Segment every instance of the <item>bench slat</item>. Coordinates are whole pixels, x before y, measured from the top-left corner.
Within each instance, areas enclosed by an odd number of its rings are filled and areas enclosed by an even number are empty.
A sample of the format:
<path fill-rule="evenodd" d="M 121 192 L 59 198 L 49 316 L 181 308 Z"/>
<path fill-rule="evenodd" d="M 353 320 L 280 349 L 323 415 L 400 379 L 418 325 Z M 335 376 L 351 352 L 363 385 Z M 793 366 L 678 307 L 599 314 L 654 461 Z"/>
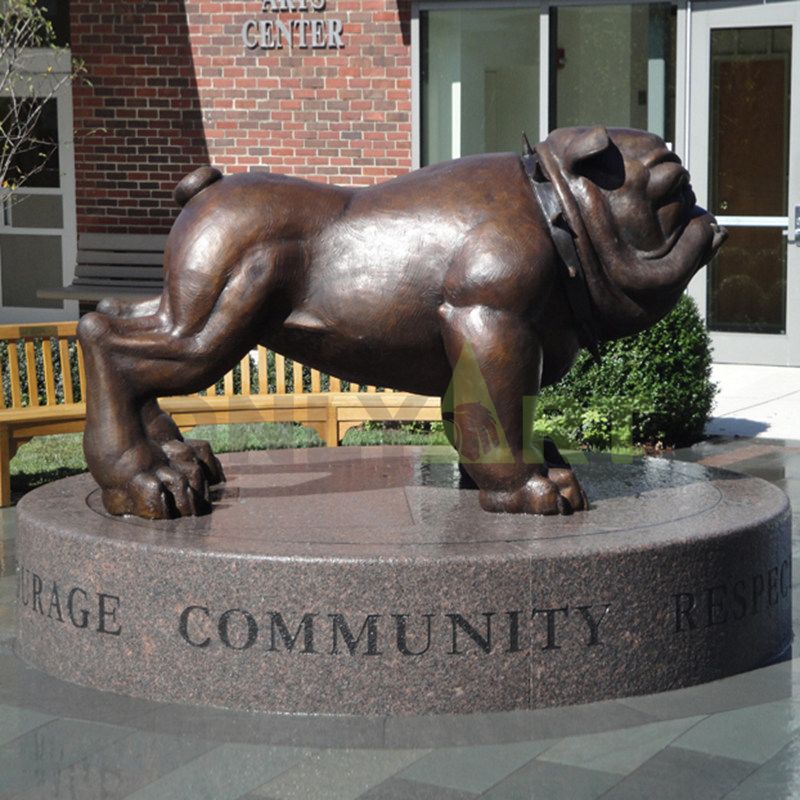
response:
<path fill-rule="evenodd" d="M 251 395 L 251 361 L 249 351 L 246 356 L 240 361 L 241 377 L 241 391 L 243 395 Z"/>
<path fill-rule="evenodd" d="M 276 353 L 274 355 L 276 378 L 276 392 L 279 394 L 286 394 L 285 369 L 285 359 L 283 355 Z"/>
<path fill-rule="evenodd" d="M 74 402 L 74 398 L 72 380 L 71 364 L 69 354 L 69 341 L 66 339 L 59 339 L 59 356 L 65 403 L 70 404 Z"/>
<path fill-rule="evenodd" d="M 263 345 L 259 345 L 257 349 L 258 353 L 258 390 L 260 394 L 268 394 L 268 374 L 267 351 Z"/>
<path fill-rule="evenodd" d="M 19 365 L 18 347 L 16 342 L 9 342 L 8 346 L 9 362 L 10 383 L 11 393 L 12 407 L 18 408 L 22 406 Z"/>
<path fill-rule="evenodd" d="M 86 397 L 85 386 L 86 388 L 86 380 L 84 359 L 82 349 L 79 345 L 77 348 L 78 365 L 79 387 L 81 400 L 85 401 Z"/>
<path fill-rule="evenodd" d="M 234 388 L 233 371 L 229 371 L 229 372 L 225 374 L 223 381 L 223 394 L 226 396 L 234 396 Z"/>
<path fill-rule="evenodd" d="M 311 369 L 311 391 L 316 393 L 321 391 L 321 375 L 319 371 L 315 369 Z"/>
<path fill-rule="evenodd" d="M 84 233 L 79 236 L 78 243 L 78 250 L 103 250 L 127 252 L 134 251 L 163 252 L 168 238 L 168 234 L 110 234 Z"/>
<path fill-rule="evenodd" d="M 127 266 L 119 265 L 115 266 L 94 264 L 88 266 L 79 264 L 76 268 L 75 279 L 76 283 L 134 280 L 138 282 L 146 281 L 152 284 L 159 282 L 163 283 L 163 272 L 161 267 Z"/>
<path fill-rule="evenodd" d="M 56 405 L 56 400 L 55 385 L 52 342 L 48 337 L 42 340 L 42 351 L 45 389 L 46 405 Z"/>
<path fill-rule="evenodd" d="M 117 252 L 106 250 L 83 250 L 79 249 L 77 255 L 77 263 L 79 268 L 83 265 L 153 265 L 153 268 L 162 268 L 164 259 L 162 252 L 139 252 L 133 251 Z"/>
<path fill-rule="evenodd" d="M 297 361 L 293 361 L 292 390 L 294 394 L 300 394 L 304 392 L 303 375 L 303 366 Z"/>

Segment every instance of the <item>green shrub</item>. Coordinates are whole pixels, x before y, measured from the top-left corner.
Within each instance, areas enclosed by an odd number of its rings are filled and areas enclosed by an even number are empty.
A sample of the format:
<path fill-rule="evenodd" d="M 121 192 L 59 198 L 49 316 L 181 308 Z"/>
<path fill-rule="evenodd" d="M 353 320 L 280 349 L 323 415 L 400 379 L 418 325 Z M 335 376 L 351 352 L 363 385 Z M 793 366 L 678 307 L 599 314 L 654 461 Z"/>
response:
<path fill-rule="evenodd" d="M 660 322 L 641 334 L 601 345 L 602 363 L 596 365 L 588 353 L 582 352 L 569 374 L 557 384 L 542 391 L 538 406 L 539 428 L 554 428 L 560 436 L 593 448 L 610 449 L 631 442 L 642 444 L 680 446 L 702 439 L 704 427 L 709 418 L 717 387 L 710 381 L 711 363 L 710 340 L 695 303 L 685 294 L 674 310 Z"/>

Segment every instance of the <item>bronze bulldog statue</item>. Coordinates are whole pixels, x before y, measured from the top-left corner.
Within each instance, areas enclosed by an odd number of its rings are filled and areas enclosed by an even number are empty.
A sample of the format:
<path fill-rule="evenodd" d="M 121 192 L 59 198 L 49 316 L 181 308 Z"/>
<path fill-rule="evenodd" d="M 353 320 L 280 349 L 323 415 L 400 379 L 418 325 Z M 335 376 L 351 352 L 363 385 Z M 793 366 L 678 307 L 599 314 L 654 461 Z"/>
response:
<path fill-rule="evenodd" d="M 711 258 L 726 236 L 712 216 L 697 207 L 686 170 L 658 136 L 639 131 L 598 127 L 555 130 L 544 142 L 523 152 L 479 155 L 434 165 L 376 186 L 346 189 L 263 172 L 224 177 L 210 166 L 198 169 L 179 182 L 174 194 L 182 208 L 164 249 L 164 292 L 157 301 L 127 305 L 107 300 L 78 324 L 89 384 L 84 448 L 90 470 L 101 487 L 108 512 L 154 518 L 199 514 L 210 510 L 208 486 L 225 478 L 207 443 L 184 441 L 172 420 L 157 406 L 156 397 L 197 391 L 218 379 L 257 343 L 344 379 L 448 398 L 464 468 L 480 489 L 480 503 L 486 511 L 561 514 L 587 508 L 587 499 L 570 468 L 550 442 L 535 459 L 526 450 L 522 401 L 566 374 L 580 347 L 642 331 L 670 311 L 694 273 Z M 486 416 L 496 421 L 504 456 L 484 458 Z M 483 421 L 475 421 L 472 402 L 478 383 L 489 392 Z M 455 369 L 466 353 L 472 369 Z M 455 392 L 447 392 L 456 371 Z"/>

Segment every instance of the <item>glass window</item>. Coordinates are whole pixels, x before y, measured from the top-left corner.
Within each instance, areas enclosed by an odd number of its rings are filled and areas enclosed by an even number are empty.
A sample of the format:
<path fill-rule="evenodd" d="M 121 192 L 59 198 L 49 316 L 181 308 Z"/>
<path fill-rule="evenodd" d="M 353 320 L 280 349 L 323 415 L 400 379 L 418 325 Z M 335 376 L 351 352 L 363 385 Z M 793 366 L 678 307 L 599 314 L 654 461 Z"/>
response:
<path fill-rule="evenodd" d="M 68 0 L 46 0 L 46 6 L 43 8 L 44 14 L 52 24 L 55 37 L 55 43 L 60 46 L 67 46 L 69 43 L 69 4 Z"/>
<path fill-rule="evenodd" d="M 711 81 L 709 146 L 710 168 L 709 198 L 711 212 L 723 216 L 784 216 L 788 203 L 789 127 L 791 29 L 786 26 L 711 30 Z M 712 330 L 744 332 L 784 333 L 786 326 L 786 241 L 780 227 L 731 226 L 729 240 L 712 262 L 707 274 L 708 324 Z"/>
<path fill-rule="evenodd" d="M 61 236 L 39 236 L 4 234 L 0 237 L 0 273 L 2 277 L 2 305 L 36 308 L 62 308 L 62 300 L 44 300 L 37 297 L 37 290 L 44 286 L 59 286 L 62 282 L 62 265 Z"/>
<path fill-rule="evenodd" d="M 611 127 L 629 127 L 648 130 L 670 142 L 674 141 L 675 52 L 676 23 L 675 10 L 669 2 L 656 4 L 583 6 L 551 8 L 551 54 L 550 127 L 601 124 Z"/>
<path fill-rule="evenodd" d="M 523 129 L 534 142 L 538 136 L 539 72 L 539 8 L 460 9 L 427 11 L 420 14 L 421 48 L 421 110 L 422 132 L 421 160 L 424 165 L 475 153 L 512 150 L 519 151 Z"/>
<path fill-rule="evenodd" d="M 12 185 L 22 176 L 28 176 L 24 184 L 29 187 L 45 187 L 56 188 L 60 186 L 60 175 L 58 145 L 58 116 L 56 99 L 49 99 L 43 106 L 30 136 L 22 144 L 10 164 L 6 179 Z M 23 130 L 25 126 L 27 99 L 19 100 L 16 109 L 8 97 L 0 97 L 0 129 L 14 131 Z M 20 137 L 14 136 L 15 141 L 19 141 Z"/>

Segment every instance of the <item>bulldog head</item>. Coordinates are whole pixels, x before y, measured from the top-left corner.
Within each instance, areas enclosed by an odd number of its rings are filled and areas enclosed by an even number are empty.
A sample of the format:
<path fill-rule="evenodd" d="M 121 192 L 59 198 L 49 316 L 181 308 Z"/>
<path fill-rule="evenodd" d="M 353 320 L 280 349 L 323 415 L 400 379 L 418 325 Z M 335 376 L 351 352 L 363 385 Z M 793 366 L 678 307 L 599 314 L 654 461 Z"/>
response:
<path fill-rule="evenodd" d="M 567 223 L 573 231 L 597 318 L 593 321 L 600 338 L 609 339 L 635 333 L 655 323 L 673 307 L 693 275 L 710 260 L 728 236 L 709 213 L 697 206 L 689 174 L 659 136 L 642 131 L 596 127 L 558 129 L 536 147 L 546 179 L 551 180 L 558 194 Z"/>

